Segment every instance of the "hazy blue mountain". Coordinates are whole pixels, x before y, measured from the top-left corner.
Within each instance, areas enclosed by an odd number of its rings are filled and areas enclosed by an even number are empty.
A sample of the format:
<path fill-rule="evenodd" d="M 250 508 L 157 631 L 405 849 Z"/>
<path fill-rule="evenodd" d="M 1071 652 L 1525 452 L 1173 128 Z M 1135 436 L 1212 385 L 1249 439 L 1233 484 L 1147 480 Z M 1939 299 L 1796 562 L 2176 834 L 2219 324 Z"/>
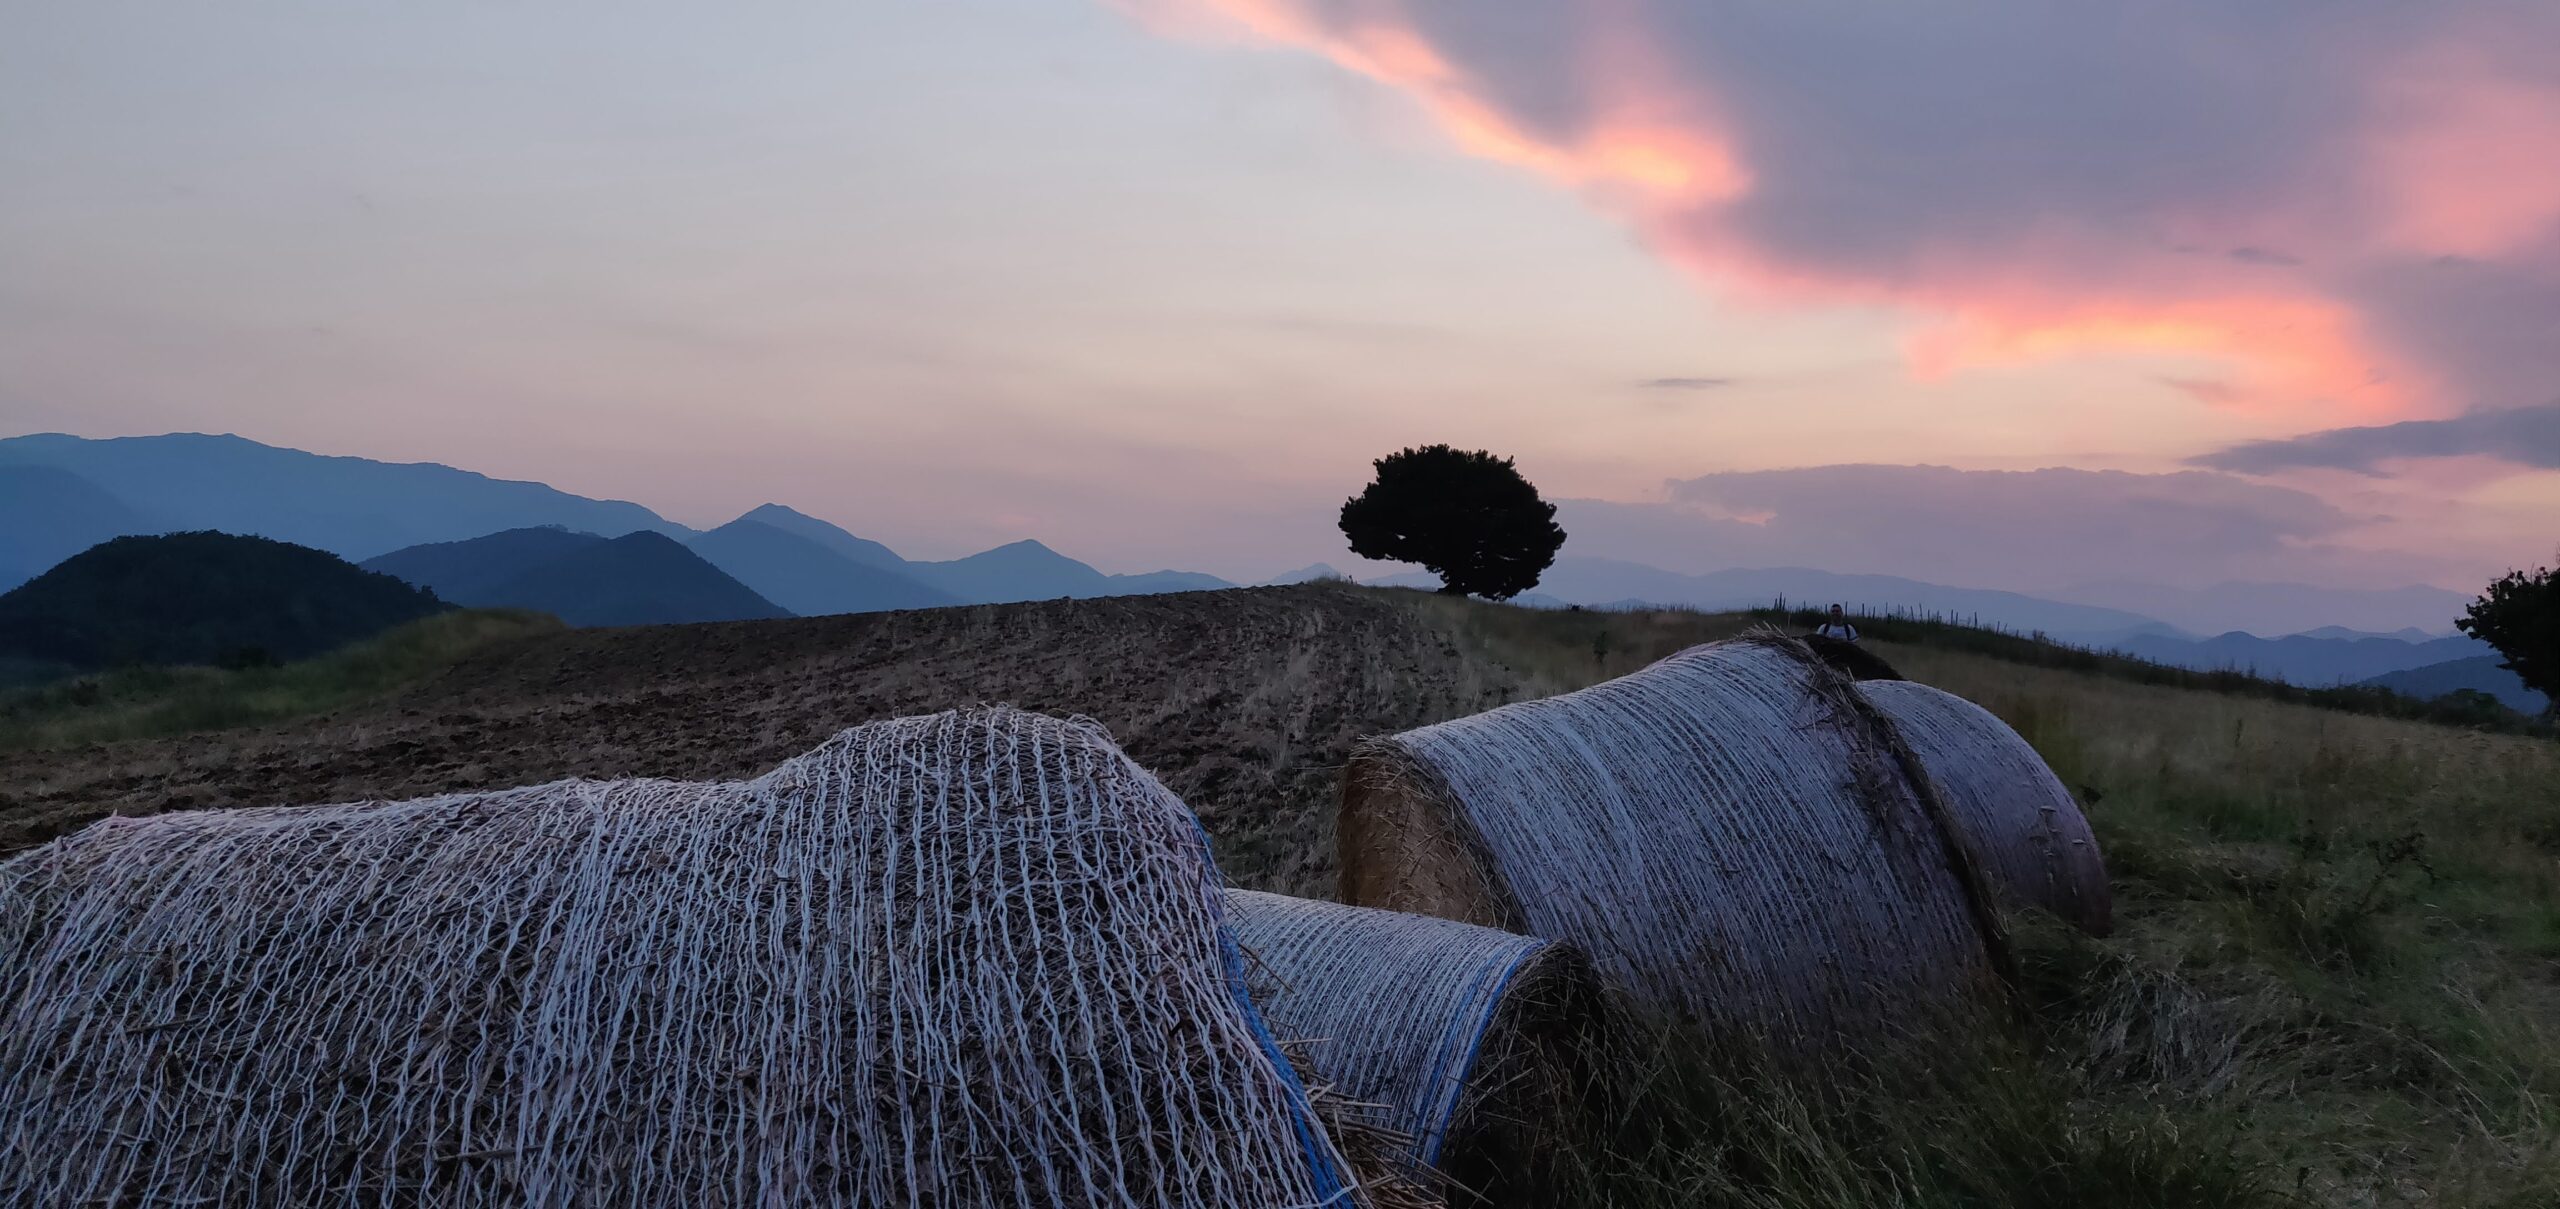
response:
<path fill-rule="evenodd" d="M 1233 583 L 1205 573 L 1165 570 L 1128 574 L 1113 574 L 1106 576 L 1109 594 L 1123 594 L 1130 595 L 1219 590 L 1235 587 Z"/>
<path fill-rule="evenodd" d="M 766 503 L 744 514 L 739 520 L 758 523 L 816 543 L 858 563 L 905 573 L 909 562 L 886 545 L 859 537 L 835 525 L 778 504 Z"/>
<path fill-rule="evenodd" d="M 1570 557 L 1559 558 L 1536 586 L 1540 595 L 1582 605 L 1614 605 L 1629 601 L 1720 610 L 1766 606 L 1782 596 L 1791 603 L 1824 606 L 1837 601 L 1855 612 L 1916 611 L 2022 631 L 2042 631 L 2058 638 L 2162 629 L 2157 620 L 2124 612 L 2051 601 L 2008 592 L 1951 587 L 1889 576 L 1841 574 L 1802 568 L 1729 569 L 1693 576 L 1624 560 Z M 1437 580 L 1425 572 L 1382 581 L 1405 586 L 1437 587 Z"/>
<path fill-rule="evenodd" d="M 0 591 L 4 591 L 70 557 L 114 537 L 157 532 L 164 528 L 86 478 L 55 466 L 0 463 Z"/>
<path fill-rule="evenodd" d="M 432 590 L 447 601 L 479 603 L 498 587 L 571 554 L 605 543 L 605 537 L 555 527 L 526 527 L 460 541 L 420 544 L 364 561 L 361 566 Z"/>
<path fill-rule="evenodd" d="M 1077 598 L 1217 589 L 1234 585 L 1206 574 L 1164 571 L 1130 575 L 1107 575 L 1086 564 L 1057 553 L 1037 541 L 1024 540 L 956 560 L 906 563 L 907 572 L 942 591 L 972 603 L 999 603 L 1067 597 Z"/>
<path fill-rule="evenodd" d="M 953 561 L 909 563 L 910 570 L 929 584 L 968 602 L 997 603 L 1065 597 L 1094 597 L 1108 594 L 1108 577 L 1088 565 L 1060 555 L 1035 540 L 1023 540 Z"/>
<path fill-rule="evenodd" d="M 2550 706 L 2547 697 L 2530 689 L 2493 654 L 2449 661 L 2396 671 L 2362 682 L 2428 701 L 2464 689 L 2487 693 L 2512 709 L 2530 715 L 2538 715 Z"/>
<path fill-rule="evenodd" d="M 184 434 L 92 440 L 59 434 L 41 434 L 0 440 L 0 465 L 53 467 L 83 477 L 158 526 L 263 535 L 362 559 L 421 543 L 459 540 L 526 526 L 554 525 L 612 536 L 640 530 L 687 532 L 635 503 L 585 499 L 539 483 L 502 480 L 433 463 L 388 463 L 361 458 L 325 456 L 270 446 L 233 435 Z"/>
<path fill-rule="evenodd" d="M 2491 647 L 2467 637 L 2432 638 L 2417 643 L 2391 637 L 2324 638 L 2296 635 L 2270 639 L 2235 631 L 2207 639 L 2186 639 L 2155 635 L 2139 635 L 2108 644 L 2113 649 L 2169 665 L 2204 670 L 2237 669 L 2311 688 L 2368 680 L 2383 674 L 2491 654 Z"/>
<path fill-rule="evenodd" d="M 66 559 L 0 598 L 0 657 L 95 669 L 122 663 L 195 664 L 246 658 L 285 660 L 312 656 L 446 608 L 432 596 L 395 578 L 362 570 L 325 551 L 259 538 L 207 532 L 117 537 Z"/>
<path fill-rule="evenodd" d="M 1329 580 L 1349 580 L 1350 576 L 1327 563 L 1319 562 L 1287 572 L 1264 581 L 1266 586 L 1278 586 Z"/>
<path fill-rule="evenodd" d="M 2272 638 L 2334 627 L 2364 634 L 2388 634 L 2405 629 L 2418 629 L 2424 638 L 2447 635 L 2471 597 L 2429 585 L 2382 589 L 2329 589 L 2300 584 L 2233 582 L 2197 589 L 2125 582 L 2078 584 L 2041 595 L 2068 602 L 2116 608 L 2156 618 L 2195 634 L 2219 634 L 2234 630 Z"/>
<path fill-rule="evenodd" d="M 694 552 L 767 599 L 798 615 L 809 616 L 937 607 L 961 603 L 956 597 L 924 584 L 898 570 L 856 561 L 819 542 L 757 521 L 743 518 L 694 537 L 686 543 Z M 763 511 L 789 511 L 768 505 Z"/>
<path fill-rule="evenodd" d="M 574 626 L 611 626 L 781 618 L 791 615 L 664 534 L 642 531 L 578 548 L 456 602 L 473 606 L 526 608 L 549 613 Z"/>
<path fill-rule="evenodd" d="M 2413 627 L 2409 627 L 2386 633 L 2356 630 L 2341 626 L 2324 626 L 2302 632 L 2302 637 L 2343 639 L 2347 640 L 2381 638 L 2413 643 L 2424 642 L 2447 635 Z"/>

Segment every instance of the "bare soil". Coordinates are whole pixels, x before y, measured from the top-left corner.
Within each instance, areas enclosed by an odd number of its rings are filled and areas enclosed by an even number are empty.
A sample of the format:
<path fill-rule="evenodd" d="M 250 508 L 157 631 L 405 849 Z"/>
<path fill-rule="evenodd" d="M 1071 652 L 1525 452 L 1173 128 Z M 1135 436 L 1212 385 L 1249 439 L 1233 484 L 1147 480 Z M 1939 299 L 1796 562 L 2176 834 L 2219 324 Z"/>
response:
<path fill-rule="evenodd" d="M 538 783 L 570 776 L 710 779 L 752 776 L 851 724 L 990 701 L 1094 718 L 1203 816 L 1229 879 L 1254 888 L 1329 897 L 1334 881 L 1333 801 L 1340 769 L 1354 740 L 1478 711 L 1524 692 L 1513 672 L 1465 649 L 1409 602 L 1329 585 L 704 625 L 575 631 L 492 647 L 426 683 L 373 705 L 268 728 L 0 755 L 0 855 L 36 844 L 109 814 L 407 797 Z"/>

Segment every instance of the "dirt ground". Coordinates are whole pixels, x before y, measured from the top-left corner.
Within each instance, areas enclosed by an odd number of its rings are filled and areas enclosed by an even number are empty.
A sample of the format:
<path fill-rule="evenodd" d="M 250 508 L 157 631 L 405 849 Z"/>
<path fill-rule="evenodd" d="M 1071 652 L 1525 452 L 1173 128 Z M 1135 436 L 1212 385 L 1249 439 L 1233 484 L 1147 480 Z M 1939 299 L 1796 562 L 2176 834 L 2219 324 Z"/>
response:
<path fill-rule="evenodd" d="M 752 776 L 862 721 L 992 701 L 1094 718 L 1203 816 L 1229 879 L 1254 888 L 1323 896 L 1333 885 L 1332 803 L 1339 766 L 1354 739 L 1477 711 L 1518 696 L 1522 685 L 1509 670 L 1468 652 L 1408 604 L 1379 594 L 1312 586 L 709 625 L 580 631 L 491 649 L 428 683 L 377 705 L 271 728 L 0 755 L 0 855 L 40 842 L 111 813 L 409 797 L 581 777 L 659 776 L 700 779 Z"/>

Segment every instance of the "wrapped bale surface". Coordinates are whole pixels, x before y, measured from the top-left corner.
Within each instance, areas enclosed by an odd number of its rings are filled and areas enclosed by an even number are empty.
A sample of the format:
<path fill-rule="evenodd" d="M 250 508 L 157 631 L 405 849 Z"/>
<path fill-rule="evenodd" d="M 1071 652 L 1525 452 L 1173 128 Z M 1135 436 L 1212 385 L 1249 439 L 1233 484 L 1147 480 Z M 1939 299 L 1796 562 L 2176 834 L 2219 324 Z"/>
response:
<path fill-rule="evenodd" d="M 1093 725 L 996 708 L 867 724 L 743 783 L 577 782 L 438 799 L 108 819 L 0 867 L 0 1204 L 31 1205 L 756 1205 L 1291 1206 L 1351 1203 L 1348 1175 L 1250 1002 L 1201 831 L 1188 810 Z"/>
<path fill-rule="evenodd" d="M 1317 1079 L 1374 1125 L 1409 1141 L 1405 1159 L 1436 1174 L 1445 1195 L 1460 1203 L 1542 1204 L 1553 1179 L 1546 1162 L 1589 1122 L 1601 1091 L 1592 1075 L 1612 1036 L 1604 997 L 1586 959 L 1569 945 L 1448 920 L 1247 891 L 1229 891 L 1230 922 L 1247 959 L 1254 999 L 1275 1034 L 1300 1051 Z"/>
<path fill-rule="evenodd" d="M 1999 923 L 1913 756 L 1848 681 L 1795 641 L 1768 635 L 1693 648 L 1618 680 L 1405 733 L 1363 746 L 1346 772 L 1341 834 L 1345 898 L 1362 905 L 1417 911 L 1574 942 L 1643 1008 L 1717 1027 L 1816 1044 L 1936 1006 L 1960 1009 L 2003 968 Z"/>
<path fill-rule="evenodd" d="M 2016 902 L 2044 908 L 2092 934 L 2103 935 L 2111 929 L 2111 896 L 2102 857 L 2088 822 L 2072 795 L 2027 741 L 1989 711 L 1960 697 L 1917 683 L 1880 681 L 1860 684 L 1857 689 L 1888 717 L 1928 772 L 1992 886 Z"/>

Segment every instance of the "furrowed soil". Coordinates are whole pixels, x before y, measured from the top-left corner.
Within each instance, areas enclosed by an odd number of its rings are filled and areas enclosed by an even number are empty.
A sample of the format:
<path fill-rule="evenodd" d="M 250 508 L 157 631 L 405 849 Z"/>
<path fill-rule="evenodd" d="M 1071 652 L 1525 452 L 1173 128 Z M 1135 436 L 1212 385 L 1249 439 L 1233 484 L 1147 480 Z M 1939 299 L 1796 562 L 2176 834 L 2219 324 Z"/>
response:
<path fill-rule="evenodd" d="M 1394 596 L 1315 586 L 722 624 L 560 632 L 484 648 L 438 677 L 373 705 L 264 728 L 0 754 L 0 855 L 108 816 L 213 807 L 396 798 L 532 784 L 566 777 L 715 779 L 752 776 L 856 723 L 982 702 L 1092 717 L 1204 818 L 1229 878 L 1255 888 L 1321 896 L 1332 890 L 1334 779 L 1353 739 L 1477 711 L 1518 696 L 1522 678 L 1474 653 Z"/>

